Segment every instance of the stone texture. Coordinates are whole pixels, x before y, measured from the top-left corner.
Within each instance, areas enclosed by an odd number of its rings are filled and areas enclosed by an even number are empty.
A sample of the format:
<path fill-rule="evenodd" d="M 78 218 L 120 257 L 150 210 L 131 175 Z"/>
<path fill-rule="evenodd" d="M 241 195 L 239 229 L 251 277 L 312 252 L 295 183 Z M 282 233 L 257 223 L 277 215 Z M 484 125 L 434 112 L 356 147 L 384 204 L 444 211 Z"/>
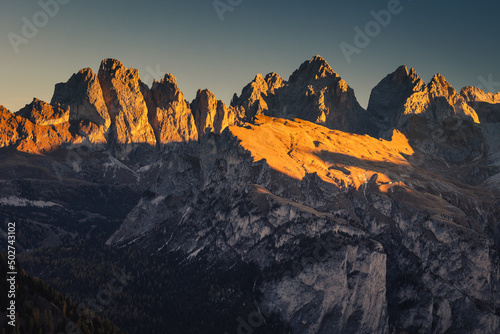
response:
<path fill-rule="evenodd" d="M 460 95 L 464 98 L 468 105 L 476 111 L 481 122 L 490 123 L 495 123 L 500 122 L 500 93 L 492 94 L 494 93 L 487 93 L 480 89 L 475 87 L 468 86 L 462 89 Z"/>
<path fill-rule="evenodd" d="M 240 117 L 238 115 L 238 108 L 228 107 L 222 101 L 217 99 L 213 93 L 206 89 L 202 90 L 198 90 L 195 100 L 191 104 L 192 111 L 195 119 L 198 132 L 200 136 L 211 132 L 219 134 L 226 128 L 231 125 L 235 124 Z"/>
<path fill-rule="evenodd" d="M 256 115 L 263 115 L 288 118 L 298 118 L 324 125 L 329 128 L 352 132 L 366 133 L 370 127 L 365 112 L 356 100 L 353 90 L 332 69 L 322 57 L 316 56 L 309 61 L 304 62 L 290 77 L 288 82 L 283 81 L 276 73 L 270 73 L 264 78 L 259 73 L 252 82 L 244 88 L 240 97 L 234 102 L 234 106 L 240 106 L 246 111 L 247 119 L 250 119 Z"/>
<path fill-rule="evenodd" d="M 367 111 L 377 125 L 379 131 L 373 135 L 384 137 L 395 128 L 403 129 L 408 126 L 408 121 L 412 116 L 417 115 L 435 123 L 439 123 L 449 118 L 468 119 L 478 123 L 479 119 L 476 113 L 446 80 L 442 75 L 438 74 L 433 77 L 430 83 L 426 85 L 422 79 L 418 76 L 413 68 L 408 70 L 407 66 L 402 66 L 386 77 L 372 90 Z"/>
<path fill-rule="evenodd" d="M 55 125 L 68 122 L 70 117 L 69 108 L 65 108 L 60 106 L 54 106 L 38 99 L 34 98 L 32 102 L 28 105 L 18 111 L 16 114 L 28 120 L 37 125 Z"/>
<path fill-rule="evenodd" d="M 189 104 L 185 99 L 177 84 L 176 78 L 170 74 L 166 74 L 164 78 L 160 82 L 154 81 L 150 93 L 143 87 L 143 95 L 147 96 L 150 122 L 155 133 L 158 144 L 165 144 L 173 142 L 180 142 L 184 141 L 197 140 L 198 134 L 192 113 Z"/>
<path fill-rule="evenodd" d="M 405 113 L 405 109 L 416 110 L 422 110 L 429 102 L 427 98 L 423 96 L 419 99 L 415 99 L 415 102 L 409 100 L 411 96 L 425 90 L 425 82 L 418 76 L 413 68 L 409 69 L 405 66 L 400 66 L 397 70 L 378 83 L 376 87 L 372 90 L 367 110 L 369 114 L 373 117 L 379 128 L 388 129 L 396 128 L 401 118 L 401 115 Z"/>
<path fill-rule="evenodd" d="M 136 144 L 146 144 L 152 146 L 156 146 L 156 139 L 152 128 L 148 120 L 148 109 L 140 88 L 140 81 L 137 69 L 128 69 L 119 61 L 112 59 L 105 59 L 101 64 L 98 75 L 99 82 L 103 92 L 104 100 L 108 109 L 112 124 L 112 139 L 119 147 L 123 147 L 124 151 L 128 152 L 132 150 Z"/>
<path fill-rule="evenodd" d="M 19 117 L 17 117 L 3 106 L 0 105 L 0 148 L 9 146 L 16 143 L 19 137 L 17 129 L 19 125 Z"/>
<path fill-rule="evenodd" d="M 60 83 L 55 86 L 54 94 L 51 101 L 51 105 L 58 105 L 69 109 L 69 121 L 76 125 L 76 132 L 86 138 L 91 144 L 103 144 L 107 142 L 108 132 L 111 125 L 111 119 L 103 97 L 103 93 L 97 75 L 89 68 L 85 68 L 76 73 L 65 83 Z"/>

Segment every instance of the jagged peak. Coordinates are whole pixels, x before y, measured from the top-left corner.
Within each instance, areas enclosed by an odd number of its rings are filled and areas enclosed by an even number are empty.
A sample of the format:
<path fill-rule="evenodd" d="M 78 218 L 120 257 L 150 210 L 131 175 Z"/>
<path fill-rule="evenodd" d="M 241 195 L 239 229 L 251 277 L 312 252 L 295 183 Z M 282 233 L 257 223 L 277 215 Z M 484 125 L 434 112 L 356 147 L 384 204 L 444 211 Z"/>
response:
<path fill-rule="evenodd" d="M 263 81 L 264 79 L 263 75 L 261 73 L 257 73 L 254 79 L 254 81 Z"/>
<path fill-rule="evenodd" d="M 215 105 L 217 104 L 217 100 L 215 94 L 212 93 L 209 89 L 205 88 L 206 89 L 198 89 L 195 99 L 192 101 L 190 105 L 192 109 L 194 109 L 199 108 L 201 104 L 205 105 L 211 104 L 211 103 Z"/>
<path fill-rule="evenodd" d="M 269 90 L 272 92 L 274 92 L 274 90 L 280 88 L 284 85 L 284 81 L 282 77 L 278 74 L 274 72 L 270 72 L 272 73 L 268 73 L 264 79 L 267 85 Z"/>
<path fill-rule="evenodd" d="M 176 77 L 172 74 L 170 73 L 166 73 L 161 81 L 162 82 L 167 82 L 172 84 L 178 87 L 177 81 Z"/>
<path fill-rule="evenodd" d="M 494 94 L 490 92 L 486 92 L 480 88 L 471 86 L 466 86 L 461 89 L 460 95 L 466 99 L 466 101 L 473 102 L 485 102 L 489 103 L 494 104 L 500 103 L 500 92 Z"/>
<path fill-rule="evenodd" d="M 33 98 L 33 101 L 29 104 L 28 104 L 15 114 L 29 120 L 34 123 L 42 125 L 47 125 L 52 124 L 54 120 L 63 121 L 69 121 L 69 108 L 58 105 L 54 106 L 44 101 L 37 98 Z"/>
<path fill-rule="evenodd" d="M 436 73 L 432 78 L 428 85 L 429 92 L 435 94 L 445 96 L 455 95 L 456 91 L 449 82 L 448 82 L 444 76 L 439 73 Z"/>
<path fill-rule="evenodd" d="M 107 74 L 110 75 L 114 76 L 115 73 L 122 72 L 126 72 L 126 76 L 130 77 L 132 79 L 139 79 L 138 70 L 133 68 L 128 68 L 120 61 L 116 59 L 111 58 L 107 58 L 102 61 L 99 70 L 99 75 Z"/>
<path fill-rule="evenodd" d="M 205 88 L 206 89 L 198 89 L 197 94 L 196 92 L 196 97 L 201 96 L 211 96 L 215 97 L 215 96 L 209 89 Z"/>
<path fill-rule="evenodd" d="M 2 105 L 0 105 L 0 113 L 6 113 L 13 114 L 12 112 Z"/>
<path fill-rule="evenodd" d="M 76 74 L 81 75 L 87 77 L 91 77 L 96 75 L 93 70 L 89 67 L 87 67 L 82 69 Z"/>
<path fill-rule="evenodd" d="M 116 59 L 112 58 L 106 58 L 101 61 L 100 69 L 107 70 L 112 70 L 121 67 L 125 67 L 123 63 L 120 61 Z"/>
<path fill-rule="evenodd" d="M 165 86 L 169 86 L 171 89 L 176 90 L 178 91 L 179 89 L 177 82 L 177 80 L 175 76 L 169 73 L 167 73 L 163 76 L 165 77 L 159 81 L 155 80 L 153 80 L 153 82 L 152 87 L 156 87 L 160 85 Z"/>
<path fill-rule="evenodd" d="M 414 68 L 409 68 L 405 65 L 401 65 L 392 73 L 387 76 L 387 77 L 392 83 L 396 85 L 400 85 L 406 82 L 411 83 L 416 87 L 422 88 L 425 84 L 421 78 L 419 77 Z"/>
<path fill-rule="evenodd" d="M 291 82 L 305 80 L 315 80 L 328 77 L 336 77 L 338 76 L 323 57 L 316 55 L 311 60 L 303 62 L 297 71 L 295 71 L 290 77 L 289 81 Z"/>
<path fill-rule="evenodd" d="M 50 104 L 46 102 L 35 97 L 34 97 L 31 103 L 25 105 L 24 109 L 28 107 L 32 108 L 37 107 L 42 107 Z"/>
<path fill-rule="evenodd" d="M 251 83 L 255 83 L 259 85 L 266 84 L 267 84 L 262 74 L 261 73 L 257 73 L 255 77 L 254 78 Z"/>
<path fill-rule="evenodd" d="M 242 93 L 240 97 L 241 98 L 247 98 L 251 96 L 257 96 L 261 94 L 259 93 L 265 93 L 266 95 L 269 89 L 268 85 L 261 73 L 258 73 L 253 80 L 242 89 Z"/>
<path fill-rule="evenodd" d="M 444 76 L 442 74 L 438 73 L 432 77 L 432 78 L 429 84 L 429 85 L 436 84 L 434 85 L 445 86 L 451 86 Z"/>

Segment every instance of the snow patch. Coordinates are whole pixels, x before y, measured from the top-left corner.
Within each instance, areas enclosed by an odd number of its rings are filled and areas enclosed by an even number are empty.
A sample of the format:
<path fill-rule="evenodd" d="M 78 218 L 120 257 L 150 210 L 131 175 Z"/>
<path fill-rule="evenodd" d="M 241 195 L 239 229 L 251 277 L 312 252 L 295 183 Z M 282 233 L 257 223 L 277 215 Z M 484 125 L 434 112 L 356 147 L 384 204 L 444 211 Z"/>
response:
<path fill-rule="evenodd" d="M 43 208 L 49 207 L 60 206 L 60 205 L 53 202 L 40 201 L 36 200 L 30 200 L 13 196 L 6 198 L 0 198 L 0 205 L 7 206 L 25 207 L 29 206 Z"/>

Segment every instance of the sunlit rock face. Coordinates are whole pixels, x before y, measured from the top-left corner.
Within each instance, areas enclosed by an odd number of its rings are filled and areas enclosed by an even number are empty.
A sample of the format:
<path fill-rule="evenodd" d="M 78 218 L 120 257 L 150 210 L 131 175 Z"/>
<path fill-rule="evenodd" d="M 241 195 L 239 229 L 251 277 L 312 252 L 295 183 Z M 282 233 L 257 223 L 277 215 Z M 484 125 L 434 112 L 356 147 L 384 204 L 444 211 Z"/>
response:
<path fill-rule="evenodd" d="M 16 148 L 21 151 L 37 154 L 49 153 L 63 146 L 82 139 L 71 131 L 69 120 L 69 109 L 58 106 L 53 106 L 41 100 L 34 99 L 32 103 L 27 105 L 16 113 L 16 120 L 18 124 L 17 130 L 19 139 L 15 144 Z"/>
<path fill-rule="evenodd" d="M 17 117 L 12 113 L 4 107 L 0 105 L 0 147 L 8 147 L 16 143 L 18 139 L 19 135 L 17 130 L 19 123 L 18 117 Z"/>
<path fill-rule="evenodd" d="M 154 81 L 150 92 L 144 85 L 142 91 L 146 99 L 149 111 L 149 119 L 156 136 L 157 142 L 160 146 L 168 143 L 194 140 L 198 140 L 198 134 L 192 113 L 189 104 L 185 99 L 177 84 L 176 78 L 172 74 L 167 74 L 160 82 Z"/>
<path fill-rule="evenodd" d="M 226 106 L 224 102 L 216 99 L 215 95 L 207 89 L 203 90 L 198 90 L 195 100 L 191 104 L 193 114 L 196 121 L 198 132 L 200 136 L 205 134 L 212 133 L 220 134 L 225 128 L 238 122 L 244 118 L 244 116 L 240 115 L 241 109 Z"/>
<path fill-rule="evenodd" d="M 409 69 L 405 66 L 401 66 L 394 72 L 385 78 L 372 90 L 367 111 L 379 128 L 379 135 L 384 136 L 394 128 L 405 128 L 408 124 L 408 120 L 416 114 L 434 123 L 439 123 L 448 118 L 458 118 L 479 123 L 479 119 L 475 110 L 468 105 L 465 100 L 446 80 L 442 75 L 438 74 L 433 77 L 430 83 L 426 85 L 413 68 Z"/>
<path fill-rule="evenodd" d="M 474 109 L 477 113 L 481 123 L 496 123 L 500 122 L 500 93 L 492 94 L 494 93 L 487 93 L 482 90 L 478 88 L 469 86 L 463 88 L 460 94 L 463 97 L 470 107 Z"/>
<path fill-rule="evenodd" d="M 60 83 L 55 86 L 54 94 L 51 101 L 51 105 L 69 108 L 69 121 L 75 124 L 75 132 L 84 137 L 91 144 L 96 144 L 95 147 L 106 144 L 109 136 L 109 129 L 111 125 L 111 119 L 103 97 L 103 93 L 97 76 L 90 68 L 86 68 L 73 75 L 66 83 Z"/>
<path fill-rule="evenodd" d="M 100 85 L 102 89 L 104 100 L 110 116 L 112 124 L 111 136 L 113 141 L 121 147 L 124 147 L 125 152 L 131 151 L 134 144 L 147 144 L 152 146 L 156 146 L 156 139 L 154 135 L 153 129 L 148 120 L 148 110 L 143 96 L 140 89 L 140 81 L 137 69 L 128 69 L 119 61 L 112 59 L 105 59 L 101 64 L 98 75 Z"/>

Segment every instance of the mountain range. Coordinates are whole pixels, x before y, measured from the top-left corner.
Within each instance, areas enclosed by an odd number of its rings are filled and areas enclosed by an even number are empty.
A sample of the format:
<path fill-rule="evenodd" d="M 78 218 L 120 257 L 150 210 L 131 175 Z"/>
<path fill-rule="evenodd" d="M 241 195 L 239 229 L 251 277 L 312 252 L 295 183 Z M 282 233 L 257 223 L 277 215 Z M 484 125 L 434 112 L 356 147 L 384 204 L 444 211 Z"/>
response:
<path fill-rule="evenodd" d="M 113 263 L 126 268 L 135 279 L 99 312 L 127 332 L 231 333 L 499 333 L 500 324 L 500 96 L 469 86 L 458 92 L 438 73 L 426 84 L 411 67 L 400 66 L 373 88 L 366 111 L 357 101 L 353 90 L 319 55 L 303 63 L 286 81 L 276 73 L 259 74 L 227 105 L 206 89 L 198 91 L 193 102 L 186 101 L 172 73 L 150 87 L 140 80 L 138 72 L 113 59 L 103 59 L 97 75 L 89 68 L 80 70 L 65 83 L 57 84 L 50 104 L 36 99 L 14 114 L 0 106 L 0 219 L 19 222 L 20 263 L 31 274 L 39 277 L 79 302 L 99 294 Z"/>

